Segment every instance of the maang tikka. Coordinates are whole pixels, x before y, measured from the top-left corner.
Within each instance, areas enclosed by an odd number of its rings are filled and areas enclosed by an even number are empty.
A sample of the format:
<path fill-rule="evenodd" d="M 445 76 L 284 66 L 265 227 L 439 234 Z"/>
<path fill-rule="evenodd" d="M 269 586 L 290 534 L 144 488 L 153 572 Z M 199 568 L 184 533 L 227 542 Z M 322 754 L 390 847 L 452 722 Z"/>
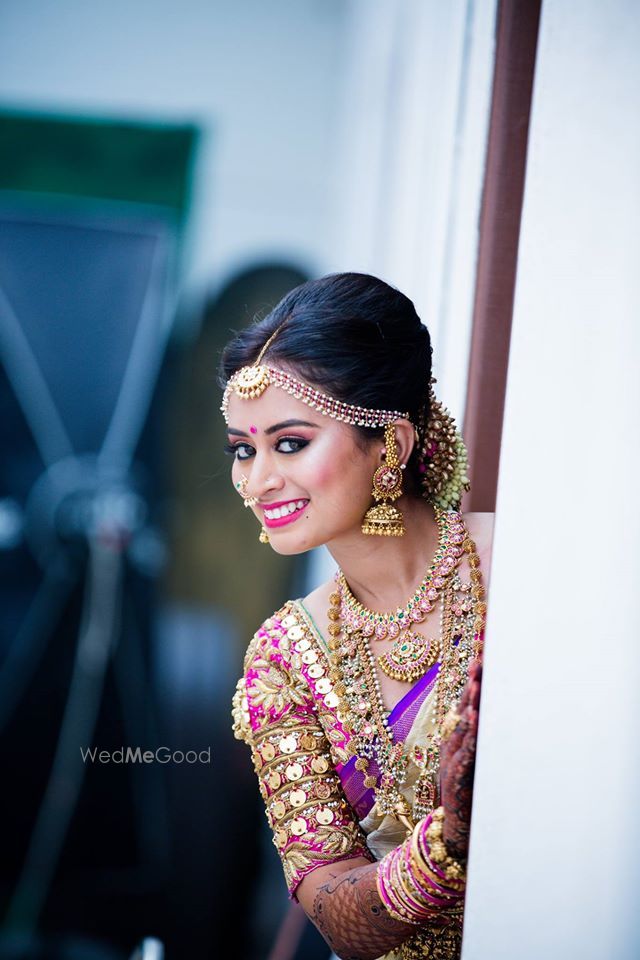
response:
<path fill-rule="evenodd" d="M 378 502 L 367 510 L 362 525 L 362 532 L 367 535 L 402 536 L 405 534 L 402 512 L 392 503 L 402 495 L 403 466 L 399 463 L 394 425 L 389 423 L 385 427 L 385 460 L 375 471 L 373 477 L 372 495 Z"/>

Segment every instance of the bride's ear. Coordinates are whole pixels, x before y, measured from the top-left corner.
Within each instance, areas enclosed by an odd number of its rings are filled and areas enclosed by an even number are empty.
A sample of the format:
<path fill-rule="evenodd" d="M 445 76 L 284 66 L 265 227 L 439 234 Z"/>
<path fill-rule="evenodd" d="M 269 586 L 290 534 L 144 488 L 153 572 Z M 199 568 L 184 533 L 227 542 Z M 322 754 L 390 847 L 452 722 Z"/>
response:
<path fill-rule="evenodd" d="M 414 426 L 408 419 L 402 419 L 394 422 L 394 427 L 399 460 L 401 464 L 407 464 L 416 442 Z"/>

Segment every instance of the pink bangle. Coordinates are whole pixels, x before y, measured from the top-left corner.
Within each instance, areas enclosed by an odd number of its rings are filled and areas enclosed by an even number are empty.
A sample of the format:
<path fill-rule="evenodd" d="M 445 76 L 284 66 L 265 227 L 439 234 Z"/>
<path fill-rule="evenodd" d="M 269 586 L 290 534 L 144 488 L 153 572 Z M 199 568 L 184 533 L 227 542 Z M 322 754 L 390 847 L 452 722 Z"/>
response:
<path fill-rule="evenodd" d="M 451 911 L 461 910 L 464 896 L 464 879 L 455 875 L 448 877 L 445 871 L 451 868 L 458 871 L 461 867 L 450 857 L 445 858 L 446 851 L 441 840 L 443 812 L 441 808 L 416 826 L 411 837 L 384 857 L 378 864 L 376 883 L 381 902 L 393 918 L 412 925 L 421 925 L 426 919 L 436 920 L 441 917 L 453 916 Z M 434 863 L 430 843 L 431 838 L 438 846 L 438 857 L 444 862 L 445 870 Z"/>
<path fill-rule="evenodd" d="M 421 884 L 416 876 L 417 872 L 414 868 L 410 858 L 412 853 L 408 844 L 404 853 L 405 871 L 408 875 L 421 896 L 429 902 L 439 907 L 448 906 L 451 896 L 443 891 L 444 896 L 438 896 L 439 891 L 434 887 L 435 893 L 426 891 Z M 422 874 L 420 879 L 430 879 Z"/>
<path fill-rule="evenodd" d="M 448 855 L 442 838 L 444 814 L 444 808 L 440 807 L 423 824 L 417 835 L 419 853 L 429 869 L 439 878 L 444 886 L 459 891 L 465 888 L 464 867 Z M 436 841 L 442 849 L 444 855 L 439 856 L 436 862 L 432 848 L 432 839 Z"/>
<path fill-rule="evenodd" d="M 394 885 L 391 879 L 391 871 L 394 861 L 395 850 L 387 854 L 379 864 L 376 878 L 378 891 L 381 900 L 389 913 L 393 918 L 409 924 L 417 925 L 418 921 L 408 916 L 402 904 L 398 898 Z"/>

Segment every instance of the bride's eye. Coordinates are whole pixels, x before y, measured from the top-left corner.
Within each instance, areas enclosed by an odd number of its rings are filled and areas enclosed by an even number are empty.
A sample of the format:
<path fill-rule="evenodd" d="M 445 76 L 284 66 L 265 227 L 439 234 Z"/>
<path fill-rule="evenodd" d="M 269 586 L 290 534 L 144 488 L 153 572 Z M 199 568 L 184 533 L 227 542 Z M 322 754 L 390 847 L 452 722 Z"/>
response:
<path fill-rule="evenodd" d="M 253 452 L 253 448 L 249 445 L 245 443 L 230 444 L 226 443 L 223 449 L 225 454 L 235 456 L 237 460 L 245 460 L 249 459 Z"/>
<path fill-rule="evenodd" d="M 280 452 L 287 454 L 295 453 L 302 449 L 307 445 L 309 441 L 303 438 L 287 437 L 281 437 L 278 442 L 277 447 Z"/>
<path fill-rule="evenodd" d="M 286 454 L 293 454 L 301 450 L 308 445 L 309 441 L 305 438 L 291 437 L 280 437 L 275 446 L 277 451 Z M 239 461 L 244 461 L 249 459 L 254 455 L 255 451 L 251 445 L 243 442 L 233 444 L 226 443 L 223 448 L 225 454 L 233 456 Z"/>

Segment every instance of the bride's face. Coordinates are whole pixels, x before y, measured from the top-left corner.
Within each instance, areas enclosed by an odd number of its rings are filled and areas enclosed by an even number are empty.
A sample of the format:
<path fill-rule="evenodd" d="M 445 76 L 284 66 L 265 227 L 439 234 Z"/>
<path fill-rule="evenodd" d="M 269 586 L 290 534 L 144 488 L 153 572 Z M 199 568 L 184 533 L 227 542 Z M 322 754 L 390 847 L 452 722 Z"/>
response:
<path fill-rule="evenodd" d="M 356 535 L 364 537 L 360 529 L 363 517 L 371 502 L 372 474 L 379 464 L 382 443 L 372 443 L 365 453 L 357 444 L 354 428 L 318 412 L 272 385 L 258 398 L 246 400 L 232 394 L 229 400 L 228 452 L 233 452 L 232 480 L 235 487 L 245 476 L 248 480 L 244 492 L 258 501 L 251 509 L 268 531 L 271 545 L 276 552 L 285 555 L 297 554 L 337 539 Z"/>

